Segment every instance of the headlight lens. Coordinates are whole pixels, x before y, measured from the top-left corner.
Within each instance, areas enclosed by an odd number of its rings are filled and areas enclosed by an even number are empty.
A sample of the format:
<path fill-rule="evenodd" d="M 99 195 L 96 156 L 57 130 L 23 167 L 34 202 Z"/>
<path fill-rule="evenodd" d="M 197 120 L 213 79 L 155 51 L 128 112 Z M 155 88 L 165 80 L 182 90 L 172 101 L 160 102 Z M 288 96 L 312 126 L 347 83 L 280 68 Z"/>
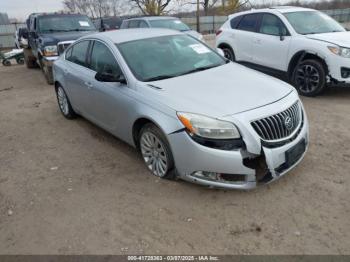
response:
<path fill-rule="evenodd" d="M 45 47 L 44 48 L 44 53 L 43 51 L 44 56 L 56 56 L 58 55 L 57 50 L 57 46 L 47 46 Z"/>
<path fill-rule="evenodd" d="M 350 50 L 349 48 L 345 48 L 337 46 L 328 46 L 328 48 L 331 52 L 335 54 L 346 58 L 350 58 Z"/>
<path fill-rule="evenodd" d="M 236 126 L 229 122 L 197 114 L 190 113 L 178 112 L 177 115 L 179 119 L 189 132 L 196 135 L 204 138 L 215 139 L 237 139 L 241 137 L 239 132 Z"/>

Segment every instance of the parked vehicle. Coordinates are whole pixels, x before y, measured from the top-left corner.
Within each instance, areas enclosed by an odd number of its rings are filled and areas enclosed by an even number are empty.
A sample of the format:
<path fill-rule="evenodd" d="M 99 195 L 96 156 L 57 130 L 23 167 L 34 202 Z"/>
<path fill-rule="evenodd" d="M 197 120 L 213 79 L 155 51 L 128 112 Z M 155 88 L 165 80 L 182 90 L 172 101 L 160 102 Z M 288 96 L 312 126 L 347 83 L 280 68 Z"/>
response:
<path fill-rule="evenodd" d="M 196 38 L 202 41 L 204 40 L 203 35 L 191 29 L 184 23 L 179 19 L 174 17 L 160 16 L 148 16 L 144 17 L 138 17 L 127 19 L 124 20 L 121 26 L 121 29 L 136 28 L 163 28 L 176 30 L 182 32 L 183 32 Z"/>
<path fill-rule="evenodd" d="M 162 29 L 132 29 L 101 33 L 84 37 L 73 44 L 54 64 L 55 89 L 60 110 L 66 118 L 71 119 L 77 115 L 81 115 L 123 140 L 139 149 L 148 169 L 157 177 L 173 179 L 177 177 L 193 182 L 209 186 L 242 189 L 248 189 L 276 180 L 297 165 L 305 154 L 308 143 L 308 122 L 301 102 L 295 89 L 286 83 L 231 62 L 198 40 L 180 32 Z"/>
<path fill-rule="evenodd" d="M 98 18 L 93 21 L 98 31 L 103 32 L 108 31 L 121 29 L 120 28 L 123 21 L 120 17 L 105 17 L 103 18 Z"/>
<path fill-rule="evenodd" d="M 14 49 L 11 51 L 6 53 L 2 53 L 0 50 L 0 62 L 2 59 L 2 64 L 5 66 L 11 66 L 11 60 L 16 60 L 17 64 L 23 65 L 24 63 L 24 57 L 23 50 L 21 49 Z"/>
<path fill-rule="evenodd" d="M 245 63 L 259 69 L 274 72 L 280 72 L 286 75 L 292 84 L 296 87 L 300 94 L 307 96 L 317 96 L 323 91 L 329 83 L 341 83 L 350 84 L 350 34 L 338 23 L 330 17 L 323 13 L 315 10 L 296 7 L 278 7 L 274 8 L 247 11 L 231 15 L 228 20 L 217 33 L 216 41 L 217 47 L 223 49 L 226 57 L 234 61 Z"/>
<path fill-rule="evenodd" d="M 28 31 L 27 40 L 28 38 L 28 46 L 24 49 L 25 61 L 28 68 L 33 68 L 39 65 L 42 69 L 48 83 L 53 85 L 52 64 L 67 47 L 77 39 L 82 36 L 96 32 L 96 29 L 91 21 L 87 16 L 78 14 L 73 14 L 53 13 L 49 14 L 45 13 L 37 13 L 29 16 L 27 21 Z"/>
<path fill-rule="evenodd" d="M 20 49 L 28 45 L 27 39 L 24 37 L 27 37 L 27 28 L 26 28 L 21 27 L 17 29 L 15 33 L 15 45 L 17 49 Z"/>

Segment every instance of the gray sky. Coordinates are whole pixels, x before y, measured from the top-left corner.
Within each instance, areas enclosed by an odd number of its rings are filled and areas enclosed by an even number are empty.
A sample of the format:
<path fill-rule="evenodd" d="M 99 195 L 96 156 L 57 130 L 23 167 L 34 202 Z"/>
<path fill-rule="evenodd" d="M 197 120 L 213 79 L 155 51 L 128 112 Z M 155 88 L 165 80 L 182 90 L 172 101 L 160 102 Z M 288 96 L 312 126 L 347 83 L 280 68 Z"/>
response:
<path fill-rule="evenodd" d="M 47 12 L 58 11 L 63 9 L 62 0 L 0 0 L 0 12 L 4 12 L 8 14 L 10 18 L 16 18 L 24 21 L 30 13 L 37 12 Z M 251 0 L 252 3 L 261 3 L 265 1 L 266 3 L 278 1 L 276 0 Z M 289 0 L 278 0 L 282 3 Z"/>
<path fill-rule="evenodd" d="M 10 18 L 16 18 L 24 20 L 30 13 L 37 12 L 49 12 L 61 10 L 63 9 L 62 0 L 0 0 L 0 12 L 4 12 L 8 14 Z"/>

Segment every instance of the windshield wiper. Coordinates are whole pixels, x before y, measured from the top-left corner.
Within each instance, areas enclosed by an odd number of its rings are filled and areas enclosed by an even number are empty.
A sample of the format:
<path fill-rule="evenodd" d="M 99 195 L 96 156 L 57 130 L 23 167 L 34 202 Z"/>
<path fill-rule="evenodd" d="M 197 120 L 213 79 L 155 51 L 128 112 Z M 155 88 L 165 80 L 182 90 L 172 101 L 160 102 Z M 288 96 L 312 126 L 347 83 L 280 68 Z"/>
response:
<path fill-rule="evenodd" d="M 160 80 L 172 78 L 178 76 L 176 75 L 158 75 L 160 76 L 151 77 L 144 80 L 144 82 L 148 82 Z"/>
<path fill-rule="evenodd" d="M 67 30 L 57 29 L 47 29 L 49 30 L 44 30 L 44 32 L 67 32 Z"/>
<path fill-rule="evenodd" d="M 91 31 L 91 29 L 81 29 L 77 28 L 75 29 L 70 29 L 66 31 Z"/>
<path fill-rule="evenodd" d="M 178 75 L 184 75 L 193 73 L 202 71 L 210 69 L 216 67 L 223 65 L 221 64 L 217 64 L 215 65 L 205 66 L 196 68 L 188 71 L 184 73 Z"/>

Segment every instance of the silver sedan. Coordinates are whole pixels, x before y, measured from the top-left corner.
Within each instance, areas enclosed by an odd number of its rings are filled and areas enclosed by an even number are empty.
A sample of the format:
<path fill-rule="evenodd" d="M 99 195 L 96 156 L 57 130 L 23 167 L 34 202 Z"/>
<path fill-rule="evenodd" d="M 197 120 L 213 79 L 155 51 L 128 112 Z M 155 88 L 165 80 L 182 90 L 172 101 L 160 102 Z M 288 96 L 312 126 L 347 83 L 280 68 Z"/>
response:
<path fill-rule="evenodd" d="M 72 119 L 78 115 L 82 116 L 133 146 L 139 149 L 146 165 L 154 176 L 171 179 L 178 178 L 208 186 L 241 189 L 249 189 L 276 180 L 294 167 L 302 160 L 308 145 L 308 122 L 303 106 L 296 91 L 288 84 L 229 61 L 197 39 L 182 33 L 164 29 L 130 29 L 91 35 L 81 38 L 68 48 L 64 54 L 54 63 L 55 88 L 59 107 L 65 118 Z"/>

